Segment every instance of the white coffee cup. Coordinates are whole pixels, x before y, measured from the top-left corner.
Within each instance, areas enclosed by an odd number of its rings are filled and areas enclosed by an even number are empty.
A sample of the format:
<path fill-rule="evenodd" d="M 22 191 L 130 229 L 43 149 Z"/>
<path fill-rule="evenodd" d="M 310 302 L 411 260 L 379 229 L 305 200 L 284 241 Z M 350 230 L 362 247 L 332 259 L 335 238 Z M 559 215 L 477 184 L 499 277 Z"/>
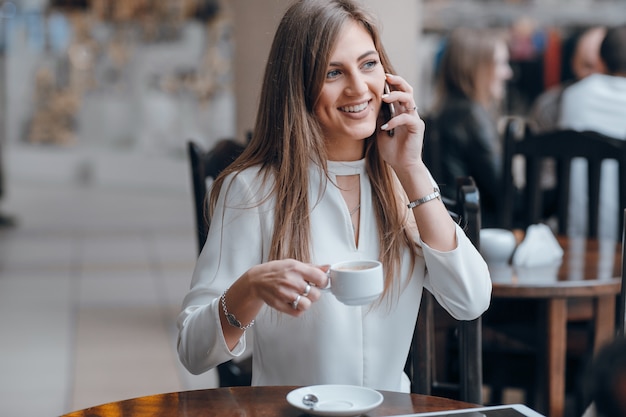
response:
<path fill-rule="evenodd" d="M 370 303 L 378 298 L 383 291 L 384 285 L 384 278 L 382 265 L 379 261 L 371 260 L 356 260 L 340 262 L 332 265 L 328 271 L 329 283 L 325 290 L 330 290 L 337 299 L 344 304 L 352 306 L 363 305 Z"/>

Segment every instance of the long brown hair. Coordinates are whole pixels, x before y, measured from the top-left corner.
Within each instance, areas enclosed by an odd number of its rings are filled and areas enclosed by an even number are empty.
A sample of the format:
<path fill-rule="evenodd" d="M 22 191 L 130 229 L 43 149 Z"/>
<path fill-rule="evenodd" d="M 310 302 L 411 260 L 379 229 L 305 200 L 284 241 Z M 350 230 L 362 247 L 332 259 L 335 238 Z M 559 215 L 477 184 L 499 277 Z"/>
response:
<path fill-rule="evenodd" d="M 353 0 L 298 0 L 290 6 L 278 26 L 267 62 L 255 127 L 249 144 L 241 156 L 215 180 L 210 197 L 210 208 L 214 208 L 226 175 L 259 165 L 265 182 L 270 178 L 274 181 L 268 198 L 273 197 L 275 202 L 274 228 L 269 256 L 270 260 L 293 258 L 305 262 L 311 262 L 311 235 L 309 213 L 315 202 L 308 201 L 309 171 L 311 162 L 320 168 L 328 182 L 327 155 L 323 133 L 313 110 L 321 92 L 333 47 L 341 30 L 347 22 L 355 21 L 362 25 L 371 36 L 384 68 L 389 72 L 394 71 L 382 45 L 374 19 L 363 7 Z M 394 173 L 379 155 L 374 135 L 366 140 L 366 168 L 372 184 L 373 200 L 380 239 L 380 258 L 385 266 L 385 293 L 387 293 L 400 266 L 401 252 L 403 248 L 416 246 L 406 227 L 407 211 L 402 202 L 402 194 Z M 411 250 L 414 262 L 416 251 Z"/>

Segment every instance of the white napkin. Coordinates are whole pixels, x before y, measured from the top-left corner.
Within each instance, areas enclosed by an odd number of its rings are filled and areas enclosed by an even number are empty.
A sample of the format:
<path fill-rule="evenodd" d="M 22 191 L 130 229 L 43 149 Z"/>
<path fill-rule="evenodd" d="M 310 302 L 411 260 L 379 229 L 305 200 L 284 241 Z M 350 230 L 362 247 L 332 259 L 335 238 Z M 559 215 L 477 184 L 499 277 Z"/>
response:
<path fill-rule="evenodd" d="M 563 251 L 550 228 L 544 224 L 536 224 L 528 227 L 524 239 L 518 246 L 513 256 L 512 262 L 514 266 L 533 267 L 550 265 L 561 261 L 563 256 Z"/>

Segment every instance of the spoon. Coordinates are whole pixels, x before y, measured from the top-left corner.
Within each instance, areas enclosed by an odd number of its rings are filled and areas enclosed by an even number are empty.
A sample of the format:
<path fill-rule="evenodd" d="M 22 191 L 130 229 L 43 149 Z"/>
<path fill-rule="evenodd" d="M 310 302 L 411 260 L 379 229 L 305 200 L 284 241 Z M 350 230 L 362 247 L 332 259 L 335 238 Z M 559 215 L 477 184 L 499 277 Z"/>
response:
<path fill-rule="evenodd" d="M 314 409 L 315 405 L 317 404 L 319 400 L 317 396 L 309 393 L 309 394 L 304 395 L 302 399 L 303 404 L 311 409 Z"/>

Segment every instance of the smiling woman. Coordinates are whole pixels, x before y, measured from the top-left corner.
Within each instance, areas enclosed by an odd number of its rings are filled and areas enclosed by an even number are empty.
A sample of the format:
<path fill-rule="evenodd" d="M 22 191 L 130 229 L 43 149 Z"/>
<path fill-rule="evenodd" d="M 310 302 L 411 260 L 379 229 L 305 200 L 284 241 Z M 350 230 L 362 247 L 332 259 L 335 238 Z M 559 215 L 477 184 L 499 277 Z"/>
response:
<path fill-rule="evenodd" d="M 438 198 L 423 199 L 438 188 L 421 159 L 424 124 L 417 113 L 412 86 L 401 76 L 395 74 L 380 38 L 374 17 L 356 0 L 297 0 L 288 8 L 278 27 L 267 63 L 253 137 L 241 156 L 215 179 L 210 197 L 211 226 L 180 315 L 178 349 L 181 361 L 192 373 L 200 373 L 241 355 L 253 339 L 253 385 L 280 385 L 343 384 L 398 391 L 409 391 L 408 379 L 403 372 L 423 289 L 427 288 L 455 318 L 472 319 L 480 315 L 489 305 L 491 285 L 486 263 Z M 349 260 L 377 260 L 383 264 L 383 293 L 370 305 L 347 306 L 326 290 L 328 265 Z M 396 115 L 389 119 L 381 109 L 389 104 L 395 105 Z"/>

